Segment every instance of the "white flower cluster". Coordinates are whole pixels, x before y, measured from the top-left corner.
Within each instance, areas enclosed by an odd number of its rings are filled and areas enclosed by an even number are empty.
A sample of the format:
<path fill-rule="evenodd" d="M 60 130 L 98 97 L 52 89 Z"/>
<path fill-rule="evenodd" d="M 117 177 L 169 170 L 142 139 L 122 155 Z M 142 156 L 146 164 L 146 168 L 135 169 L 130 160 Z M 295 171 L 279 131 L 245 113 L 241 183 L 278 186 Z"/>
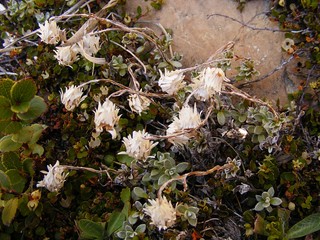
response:
<path fill-rule="evenodd" d="M 37 187 L 43 187 L 47 188 L 50 192 L 59 192 L 60 190 L 64 185 L 64 183 L 68 175 L 69 174 L 64 172 L 65 169 L 62 165 L 61 167 L 58 160 L 53 167 L 51 164 L 47 166 L 48 172 L 46 171 L 40 171 L 45 175 L 43 179 L 44 180 L 39 181 L 37 185 Z"/>
<path fill-rule="evenodd" d="M 143 131 L 134 131 L 131 136 L 130 134 L 127 138 L 125 137 L 123 138 L 123 142 L 126 148 L 126 152 L 121 152 L 118 154 L 126 154 L 138 160 L 142 160 L 144 161 L 153 156 L 150 156 L 151 150 L 159 143 L 155 143 L 145 138 L 149 138 L 149 134 L 144 131 L 146 130 L 141 130 Z"/>
<path fill-rule="evenodd" d="M 161 197 L 154 200 L 149 199 L 148 202 L 149 200 L 150 205 L 148 205 L 143 209 L 144 213 L 151 217 L 151 224 L 155 225 L 159 230 L 164 229 L 164 230 L 171 226 L 175 224 L 176 218 L 176 210 L 172 205 L 171 201 L 168 201 L 165 196 Z"/>
<path fill-rule="evenodd" d="M 129 103 L 130 109 L 134 112 L 138 113 L 140 116 L 143 111 L 147 110 L 151 102 L 147 97 L 136 94 L 131 94 L 129 97 Z"/>
<path fill-rule="evenodd" d="M 185 87 L 184 77 L 185 77 L 182 70 L 168 71 L 166 68 L 164 75 L 160 70 L 160 76 L 161 76 L 158 82 L 158 85 L 161 87 L 162 91 L 166 92 L 171 95 L 173 95 L 177 93 L 178 91 L 184 87 Z"/>
<path fill-rule="evenodd" d="M 227 79 L 222 69 L 218 68 L 211 68 L 209 67 L 200 72 L 200 74 L 195 78 L 193 78 L 193 83 L 190 85 L 193 91 L 194 91 L 194 95 L 197 100 L 206 101 L 216 94 L 221 92 L 223 86 L 223 82 L 228 80 Z"/>
<path fill-rule="evenodd" d="M 201 118 L 199 113 L 198 112 L 195 104 L 193 108 L 189 106 L 183 106 L 178 115 L 174 117 L 173 122 L 169 125 L 167 130 L 166 132 L 169 137 L 168 141 L 176 145 L 180 146 L 184 145 L 188 143 L 189 139 L 195 136 L 195 132 L 193 131 L 188 131 L 198 127 L 201 123 Z"/>
<path fill-rule="evenodd" d="M 106 99 L 104 103 L 101 106 L 101 102 L 99 102 L 98 107 L 95 112 L 94 122 L 96 127 L 96 132 L 99 133 L 103 132 L 104 129 L 109 132 L 112 136 L 112 139 L 115 139 L 117 135 L 117 131 L 116 131 L 115 127 L 118 123 L 120 119 L 121 115 L 120 116 L 118 115 L 119 109 L 120 108 L 117 108 L 115 104 L 108 99 Z"/>
<path fill-rule="evenodd" d="M 91 34 L 87 34 L 77 43 L 70 46 L 56 47 L 55 53 L 55 57 L 60 65 L 69 66 L 70 68 L 72 64 L 79 59 L 78 56 L 79 53 L 83 55 L 87 59 L 92 62 L 100 64 L 100 63 L 104 63 L 104 59 L 97 58 L 91 57 L 95 54 L 100 50 L 100 37 Z M 60 30 L 55 21 L 45 21 L 45 24 L 39 24 L 39 28 L 38 32 L 42 42 L 49 44 L 57 45 L 60 42 L 66 41 L 66 35 L 65 31 Z"/>
<path fill-rule="evenodd" d="M 87 96 L 88 95 L 83 95 L 83 88 L 72 85 L 68 89 L 67 87 L 64 93 L 62 90 L 62 88 L 60 92 L 61 96 L 61 101 L 65 106 L 65 108 L 69 111 L 73 111 L 75 107 L 79 106 L 79 105 Z"/>
<path fill-rule="evenodd" d="M 60 29 L 55 21 L 45 21 L 45 23 L 43 24 L 39 24 L 40 29 L 38 30 L 39 34 L 38 35 L 41 39 L 42 42 L 55 45 L 59 42 L 66 39 L 66 35 L 65 31 L 60 30 Z"/>
<path fill-rule="evenodd" d="M 223 83 L 224 81 L 228 82 L 229 81 L 226 77 L 222 69 L 220 68 L 214 68 L 208 67 L 200 72 L 198 76 L 192 79 L 193 83 L 190 86 L 192 90 L 194 95 L 197 100 L 206 101 L 216 94 L 216 93 L 220 93 L 223 88 Z M 166 68 L 164 75 L 160 70 L 160 78 L 158 81 L 158 85 L 161 87 L 162 91 L 166 92 L 172 95 L 176 94 L 178 91 L 186 86 L 186 84 L 184 81 L 185 76 L 184 75 L 184 70 L 168 71 Z"/>

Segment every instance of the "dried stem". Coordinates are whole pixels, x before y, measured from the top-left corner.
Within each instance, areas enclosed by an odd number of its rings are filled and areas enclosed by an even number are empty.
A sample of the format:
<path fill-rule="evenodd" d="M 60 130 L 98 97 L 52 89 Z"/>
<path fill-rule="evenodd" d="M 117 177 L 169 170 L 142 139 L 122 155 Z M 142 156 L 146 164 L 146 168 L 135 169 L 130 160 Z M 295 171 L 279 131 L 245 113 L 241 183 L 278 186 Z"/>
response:
<path fill-rule="evenodd" d="M 278 114 L 276 110 L 268 103 L 254 97 L 253 97 L 237 88 L 231 84 L 229 84 L 225 83 L 226 87 L 228 87 L 230 90 L 230 92 L 226 91 L 221 91 L 221 93 L 238 96 L 249 101 L 257 103 L 262 105 L 267 106 L 274 115 L 277 119 L 278 118 Z"/>
<path fill-rule="evenodd" d="M 65 165 L 60 165 L 57 167 L 62 168 L 69 170 L 78 170 L 87 171 L 99 174 L 101 174 L 105 173 L 110 180 L 112 181 L 112 179 L 109 173 L 109 171 L 117 172 L 116 170 L 108 168 L 105 166 L 103 166 L 104 170 L 100 169 L 100 170 L 95 169 L 86 167 L 73 166 Z"/>
<path fill-rule="evenodd" d="M 187 188 L 187 183 L 186 181 L 187 177 L 194 176 L 205 176 L 210 174 L 214 172 L 220 171 L 234 167 L 233 166 L 233 165 L 229 163 L 228 163 L 221 166 L 219 165 L 212 168 L 206 171 L 195 171 L 187 173 L 177 177 L 171 179 L 165 182 L 159 189 L 157 195 L 158 199 L 162 199 L 162 193 L 165 188 L 171 183 L 175 181 L 181 181 L 183 182 L 184 190 L 185 192 Z"/>
<path fill-rule="evenodd" d="M 112 40 L 109 41 L 121 48 L 126 51 L 136 59 L 140 64 L 143 68 L 144 69 L 144 73 L 148 72 L 147 71 L 145 64 L 133 53 L 129 50 L 124 47 L 120 44 Z"/>
<path fill-rule="evenodd" d="M 274 74 L 276 72 L 280 70 L 292 61 L 295 57 L 295 56 L 293 53 L 288 59 L 281 62 L 281 64 L 268 73 L 254 80 L 248 82 L 242 83 L 237 85 L 238 88 L 241 88 L 246 86 L 263 80 Z"/>
<path fill-rule="evenodd" d="M 308 31 L 308 29 L 298 30 L 299 31 L 293 30 L 286 30 L 278 29 L 263 27 L 255 27 L 251 25 L 247 24 L 253 20 L 252 18 L 248 23 L 245 23 L 235 18 L 225 15 L 217 13 L 215 13 L 213 14 L 207 15 L 207 17 L 208 19 L 214 16 L 216 16 L 223 17 L 238 23 L 245 27 L 249 28 L 253 30 L 262 31 L 280 32 L 287 32 L 298 33 Z M 256 14 L 259 15 L 261 14 Z"/>

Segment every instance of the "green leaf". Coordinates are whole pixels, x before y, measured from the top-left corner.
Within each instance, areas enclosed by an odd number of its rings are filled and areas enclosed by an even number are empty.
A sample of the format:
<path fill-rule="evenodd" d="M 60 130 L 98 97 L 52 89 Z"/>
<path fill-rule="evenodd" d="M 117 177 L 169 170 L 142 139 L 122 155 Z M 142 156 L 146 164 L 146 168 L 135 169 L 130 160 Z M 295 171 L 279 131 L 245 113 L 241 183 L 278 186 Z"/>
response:
<path fill-rule="evenodd" d="M 15 142 L 11 139 L 12 135 L 8 135 L 10 136 L 4 136 L 4 137 L 0 139 L 0 151 L 2 152 L 6 152 L 15 151 L 19 149 L 22 145 L 22 143 L 19 143 Z"/>
<path fill-rule="evenodd" d="M 189 218 L 187 219 L 189 224 L 195 227 L 197 224 L 197 218 Z"/>
<path fill-rule="evenodd" d="M 123 189 L 120 194 L 120 197 L 123 203 L 127 203 L 126 202 L 130 201 L 130 195 L 131 197 L 130 188 L 126 187 L 128 188 Z"/>
<path fill-rule="evenodd" d="M 144 233 L 146 229 L 146 224 L 140 224 L 135 230 L 135 232 L 139 234 L 140 233 Z"/>
<path fill-rule="evenodd" d="M 17 113 L 25 113 L 29 110 L 30 106 L 30 102 L 23 102 L 19 103 L 14 103 L 16 104 L 11 106 L 11 111 Z"/>
<path fill-rule="evenodd" d="M 136 196 L 139 198 L 143 198 L 147 199 L 148 197 L 148 195 L 142 188 L 138 187 L 134 187 L 133 192 L 135 195 Z"/>
<path fill-rule="evenodd" d="M 189 167 L 189 163 L 185 162 L 183 162 L 179 163 L 176 167 L 176 172 L 178 173 L 182 173 L 183 172 Z"/>
<path fill-rule="evenodd" d="M 82 219 L 78 221 L 78 226 L 81 232 L 80 236 L 82 237 L 80 238 L 103 240 L 104 238 L 105 227 L 105 223 L 98 222 L 94 222 L 90 220 L 86 219 Z"/>
<path fill-rule="evenodd" d="M 40 124 L 35 124 L 31 125 L 32 130 L 33 128 L 33 133 L 31 141 L 28 143 L 33 144 L 34 144 L 38 141 L 42 134 L 43 130 L 44 130 L 48 127 L 47 126 Z"/>
<path fill-rule="evenodd" d="M 261 126 L 256 126 L 254 129 L 254 134 L 260 135 L 261 134 L 264 132 L 264 128 Z"/>
<path fill-rule="evenodd" d="M 20 161 L 19 155 L 17 153 L 13 152 L 5 152 L 7 153 L 3 153 L 2 158 L 2 163 L 6 168 L 7 170 L 14 169 L 18 169 L 18 170 L 22 169 L 22 163 Z"/>
<path fill-rule="evenodd" d="M 10 189 L 10 180 L 6 174 L 1 169 L 0 172 L 0 186 L 7 189 Z"/>
<path fill-rule="evenodd" d="M 12 140 L 17 143 L 27 143 L 31 141 L 33 134 L 33 130 L 31 126 L 27 126 L 25 127 L 24 127 L 18 132 L 12 135 Z"/>
<path fill-rule="evenodd" d="M 32 154 L 39 154 L 37 155 L 42 156 L 44 152 L 44 149 L 41 145 L 37 144 L 32 144 L 30 145 L 30 144 L 28 145 L 31 150 L 32 148 Z"/>
<path fill-rule="evenodd" d="M 37 124 L 32 124 L 34 125 L 24 127 L 18 132 L 12 135 L 12 140 L 18 143 L 25 143 L 34 144 L 38 141 L 41 136 L 42 132 L 46 127 L 45 125 Z"/>
<path fill-rule="evenodd" d="M 0 121 L 0 132 L 1 132 L 7 135 L 10 134 L 12 134 L 18 132 L 22 127 L 22 126 L 21 122 L 14 121 L 8 120 L 4 120 L 6 121 Z"/>
<path fill-rule="evenodd" d="M 15 169 L 11 169 L 6 172 L 6 174 L 9 178 L 11 183 L 11 189 L 12 189 L 19 193 L 23 193 L 22 192 L 24 188 L 26 183 L 26 179 L 20 175 L 19 171 Z"/>
<path fill-rule="evenodd" d="M 26 102 L 30 102 L 34 97 L 37 91 L 37 88 L 33 80 L 29 79 L 25 79 L 14 83 L 14 84 L 12 87 L 10 92 L 11 98 L 15 104 L 13 105 L 19 105 L 22 103 Z"/>
<path fill-rule="evenodd" d="M 226 121 L 226 119 L 225 115 L 223 111 L 219 111 L 217 114 L 217 118 L 218 122 L 220 125 L 224 125 Z"/>
<path fill-rule="evenodd" d="M 317 213 L 310 215 L 305 218 L 297 223 L 288 230 L 287 235 L 287 236 L 289 239 L 302 237 L 312 233 L 320 230 L 320 213 Z"/>
<path fill-rule="evenodd" d="M 10 91 L 13 85 L 14 85 L 14 81 L 10 80 L 12 79 L 5 78 L 7 79 L 2 79 L 0 82 L 0 96 L 3 96 L 8 99 L 11 99 Z"/>
<path fill-rule="evenodd" d="M 14 114 L 11 110 L 11 105 L 10 100 L 4 97 L 5 96 L 0 96 L 0 120 L 6 120 L 10 119 L 13 115 Z"/>
<path fill-rule="evenodd" d="M 20 119 L 25 120 L 33 120 L 37 118 L 47 110 L 47 105 L 41 97 L 37 96 L 35 96 L 30 102 L 30 106 L 26 113 L 19 113 L 17 114 Z"/>
<path fill-rule="evenodd" d="M 10 225 L 12 221 L 15 216 L 18 206 L 18 198 L 12 198 L 7 201 L 2 212 L 2 221 L 4 225 L 8 226 Z"/>
<path fill-rule="evenodd" d="M 24 160 L 22 164 L 23 164 L 23 168 L 25 172 L 29 173 L 32 178 L 35 173 L 33 166 L 33 159 L 29 158 L 28 158 Z"/>
<path fill-rule="evenodd" d="M 121 212 L 115 211 L 113 211 L 108 222 L 107 231 L 107 236 L 109 237 L 116 231 L 120 228 L 125 220 L 125 214 Z"/>

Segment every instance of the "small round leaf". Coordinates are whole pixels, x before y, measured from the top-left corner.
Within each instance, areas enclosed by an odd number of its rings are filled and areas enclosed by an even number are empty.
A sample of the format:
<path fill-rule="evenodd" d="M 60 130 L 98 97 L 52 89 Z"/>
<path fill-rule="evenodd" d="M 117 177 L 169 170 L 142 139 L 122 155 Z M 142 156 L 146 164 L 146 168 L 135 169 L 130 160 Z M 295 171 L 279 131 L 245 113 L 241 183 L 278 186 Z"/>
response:
<path fill-rule="evenodd" d="M 12 79 L 5 78 L 0 81 L 0 96 L 4 96 L 6 98 L 11 99 L 10 91 L 13 85 L 14 85 L 14 81 L 10 80 Z"/>
<path fill-rule="evenodd" d="M 9 119 L 13 116 L 13 112 L 11 110 L 11 104 L 9 99 L 3 96 L 0 96 L 0 120 L 5 120 Z"/>
<path fill-rule="evenodd" d="M 29 79 L 25 79 L 14 83 L 14 84 L 11 89 L 10 94 L 11 92 L 11 98 L 15 104 L 13 105 L 19 105 L 24 102 L 28 102 L 33 99 L 37 91 L 37 88 L 33 80 Z"/>
<path fill-rule="evenodd" d="M 33 120 L 37 118 L 47 110 L 47 106 L 43 99 L 44 98 L 38 97 L 40 96 L 35 96 L 30 102 L 30 106 L 27 112 L 22 113 L 18 113 L 18 117 L 23 120 Z"/>

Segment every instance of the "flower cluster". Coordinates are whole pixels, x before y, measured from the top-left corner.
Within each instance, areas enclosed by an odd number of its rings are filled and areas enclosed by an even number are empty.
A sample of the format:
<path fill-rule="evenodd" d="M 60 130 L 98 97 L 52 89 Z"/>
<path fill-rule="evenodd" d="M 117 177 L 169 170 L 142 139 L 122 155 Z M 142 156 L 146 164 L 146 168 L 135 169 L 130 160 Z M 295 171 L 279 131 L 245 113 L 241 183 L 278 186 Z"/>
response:
<path fill-rule="evenodd" d="M 88 95 L 83 95 L 83 88 L 74 86 L 75 85 L 71 85 L 68 89 L 67 87 L 64 93 L 62 90 L 60 91 L 61 97 L 61 101 L 65 106 L 65 108 L 69 111 L 73 111 L 75 107 L 79 106 L 79 105 L 87 96 Z"/>
<path fill-rule="evenodd" d="M 198 112 L 195 104 L 193 108 L 189 106 L 183 106 L 178 115 L 174 117 L 173 122 L 169 125 L 167 130 L 167 134 L 169 137 L 168 141 L 174 144 L 175 145 L 181 146 L 187 144 L 190 138 L 194 137 L 195 135 L 194 129 L 200 126 L 201 122 L 200 114 Z"/>
<path fill-rule="evenodd" d="M 41 39 L 42 42 L 55 45 L 62 40 L 64 40 L 66 39 L 66 35 L 65 31 L 60 30 L 60 29 L 55 21 L 49 21 L 51 22 L 45 21 L 45 23 L 43 24 L 39 24 L 40 29 L 38 30 L 39 32 L 39 34 L 38 34 Z"/>
<path fill-rule="evenodd" d="M 96 132 L 99 133 L 103 132 L 104 129 L 109 132 L 112 136 L 112 139 L 115 139 L 117 135 L 117 132 L 115 128 L 119 121 L 121 116 L 118 115 L 119 110 L 120 109 L 115 106 L 115 104 L 108 99 L 106 99 L 104 103 L 101 106 L 101 102 L 99 102 L 98 107 L 95 112 L 94 120 Z"/>
<path fill-rule="evenodd" d="M 129 103 L 130 109 L 134 112 L 138 113 L 140 116 L 143 111 L 147 110 L 151 102 L 147 97 L 136 94 L 131 94 L 129 97 Z"/>
<path fill-rule="evenodd" d="M 158 85 L 161 87 L 162 91 L 169 93 L 170 95 L 174 95 L 175 94 L 181 89 L 185 86 L 184 77 L 185 77 L 182 70 L 168 71 L 166 68 L 164 75 L 160 70 L 160 78 L 158 82 Z"/>
<path fill-rule="evenodd" d="M 78 53 L 78 48 L 74 45 L 71 46 L 59 47 L 57 47 L 55 51 L 54 49 L 55 55 L 55 57 L 60 65 L 70 66 L 70 68 L 72 64 L 79 59 L 77 55 Z"/>
<path fill-rule="evenodd" d="M 217 93 L 220 93 L 223 87 L 223 82 L 228 80 L 225 76 L 225 75 L 222 69 L 218 68 L 213 68 L 207 67 L 209 68 L 206 68 L 202 71 L 200 73 L 197 77 L 193 78 L 193 83 L 190 85 L 194 93 L 195 98 L 198 100 L 205 101 L 209 99 Z"/>
<path fill-rule="evenodd" d="M 142 160 L 145 161 L 152 156 L 150 156 L 150 155 L 152 148 L 154 148 L 157 144 L 145 138 L 149 137 L 149 134 L 144 131 L 146 130 L 141 130 L 143 131 L 134 131 L 131 136 L 130 134 L 127 138 L 123 137 L 123 142 L 126 148 L 126 152 L 122 152 L 119 154 L 124 154 L 124 153 L 138 160 Z"/>
<path fill-rule="evenodd" d="M 171 226 L 175 224 L 176 218 L 176 210 L 172 205 L 171 201 L 168 201 L 165 196 L 161 197 L 154 200 L 153 199 L 149 199 L 149 201 L 150 205 L 148 205 L 143 209 L 144 213 L 151 217 L 151 224 L 155 225 L 159 230 L 164 229 L 164 230 Z"/>
<path fill-rule="evenodd" d="M 40 171 L 45 175 L 43 179 L 44 180 L 39 181 L 37 185 L 37 187 L 43 187 L 47 188 L 50 192 L 59 192 L 60 190 L 64 185 L 64 183 L 68 175 L 69 174 L 64 172 L 65 169 L 62 165 L 61 167 L 58 160 L 53 167 L 51 164 L 47 166 L 48 171 Z"/>

